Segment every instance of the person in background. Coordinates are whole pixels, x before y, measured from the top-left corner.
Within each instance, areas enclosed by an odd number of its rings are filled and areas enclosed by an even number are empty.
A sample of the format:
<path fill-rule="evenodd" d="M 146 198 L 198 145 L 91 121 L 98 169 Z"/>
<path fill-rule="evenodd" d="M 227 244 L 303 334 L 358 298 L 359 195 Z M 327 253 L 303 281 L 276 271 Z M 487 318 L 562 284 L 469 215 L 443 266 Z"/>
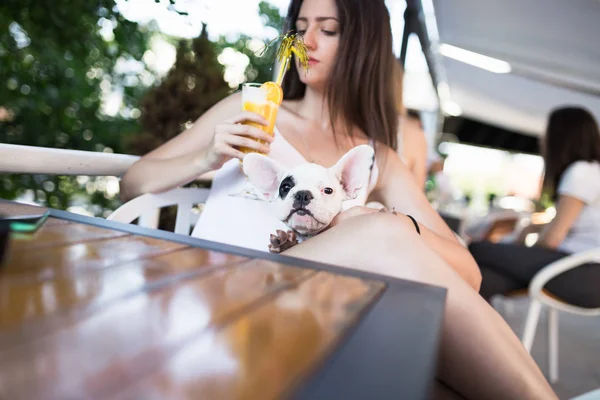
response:
<path fill-rule="evenodd" d="M 527 288 L 534 275 L 541 269 L 550 263 L 572 254 L 600 247 L 600 132 L 594 117 L 585 109 L 578 107 L 564 107 L 553 110 L 549 116 L 546 133 L 541 146 L 545 164 L 543 188 L 556 203 L 556 216 L 542 231 L 537 242 L 533 247 L 517 244 L 481 242 L 472 243 L 469 247 L 482 272 L 481 294 L 488 302 L 495 294 L 507 294 L 513 291 Z M 589 263 L 559 275 L 549 282 L 546 289 L 556 296 L 572 304 L 584 307 L 600 307 L 600 263 Z"/>
<path fill-rule="evenodd" d="M 419 187 L 425 189 L 425 184 L 427 176 L 427 163 L 428 151 L 425 133 L 423 127 L 419 111 L 405 108 L 403 98 L 403 83 L 404 75 L 402 67 L 399 63 L 395 63 L 394 70 L 394 89 L 396 97 L 396 109 L 400 117 L 397 142 L 397 152 L 400 158 L 405 164 L 414 177 Z"/>
<path fill-rule="evenodd" d="M 419 110 L 407 109 L 402 125 L 398 141 L 399 143 L 399 153 L 401 158 L 415 177 L 417 184 L 424 189 L 427 176 L 427 163 L 428 151 L 426 138 Z"/>

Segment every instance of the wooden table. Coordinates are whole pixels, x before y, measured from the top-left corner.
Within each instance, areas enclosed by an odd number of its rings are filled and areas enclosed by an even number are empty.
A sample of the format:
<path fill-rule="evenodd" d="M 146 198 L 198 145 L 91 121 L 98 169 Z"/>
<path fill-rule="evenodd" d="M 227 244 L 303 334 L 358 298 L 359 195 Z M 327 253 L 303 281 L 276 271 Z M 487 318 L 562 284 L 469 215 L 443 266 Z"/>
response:
<path fill-rule="evenodd" d="M 4 262 L 0 268 L 0 399 L 267 399 L 284 397 L 319 399 L 427 399 L 433 382 L 445 294 L 445 289 L 280 256 L 251 251 L 164 232 L 53 210 L 51 216 L 36 234 L 12 234 Z M 28 206 L 2 201 L 0 213 L 15 215 L 37 211 Z"/>

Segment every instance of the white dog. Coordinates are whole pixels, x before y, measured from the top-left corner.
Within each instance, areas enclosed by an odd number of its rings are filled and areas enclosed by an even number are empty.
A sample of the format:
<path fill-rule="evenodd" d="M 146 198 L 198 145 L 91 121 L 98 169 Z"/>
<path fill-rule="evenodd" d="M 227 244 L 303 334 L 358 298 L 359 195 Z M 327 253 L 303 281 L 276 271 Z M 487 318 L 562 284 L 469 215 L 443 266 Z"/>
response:
<path fill-rule="evenodd" d="M 287 232 L 278 231 L 276 235 L 271 235 L 270 251 L 277 253 L 283 251 L 297 243 L 326 229 L 342 208 L 342 201 L 356 198 L 360 189 L 367 185 L 374 162 L 374 149 L 367 145 L 361 145 L 349 150 L 333 167 L 328 168 L 315 164 L 305 164 L 289 170 L 267 156 L 251 153 L 243 158 L 243 169 L 251 184 L 257 188 L 267 201 L 276 203 L 277 217 L 287 225 L 291 230 Z"/>

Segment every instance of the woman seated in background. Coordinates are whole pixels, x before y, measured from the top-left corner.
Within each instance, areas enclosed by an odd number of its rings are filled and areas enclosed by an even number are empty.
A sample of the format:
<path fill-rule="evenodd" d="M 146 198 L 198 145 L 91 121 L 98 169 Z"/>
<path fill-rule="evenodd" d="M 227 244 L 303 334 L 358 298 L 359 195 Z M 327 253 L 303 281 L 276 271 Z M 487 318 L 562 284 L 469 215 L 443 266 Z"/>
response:
<path fill-rule="evenodd" d="M 544 182 L 543 187 L 556 203 L 556 216 L 543 230 L 535 246 L 527 247 L 523 245 L 485 242 L 472 243 L 469 248 L 481 269 L 482 275 L 481 295 L 488 301 L 496 294 L 506 294 L 512 291 L 527 288 L 534 275 L 548 264 L 571 254 L 600 247 L 600 132 L 594 117 L 586 110 L 576 107 L 567 107 L 554 110 L 550 115 L 545 136 L 541 146 L 545 164 Z M 572 304 L 584 307 L 600 307 L 600 264 L 590 263 L 566 272 L 552 279 L 545 287 L 554 295 Z"/>

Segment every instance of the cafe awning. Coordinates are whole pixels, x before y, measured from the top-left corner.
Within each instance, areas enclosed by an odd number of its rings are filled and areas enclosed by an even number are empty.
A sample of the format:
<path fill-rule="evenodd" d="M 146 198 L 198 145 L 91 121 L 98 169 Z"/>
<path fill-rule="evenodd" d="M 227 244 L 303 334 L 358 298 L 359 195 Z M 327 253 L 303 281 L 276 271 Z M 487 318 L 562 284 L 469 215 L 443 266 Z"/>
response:
<path fill-rule="evenodd" d="M 444 112 L 460 118 L 445 124 L 446 129 L 454 129 L 459 139 L 462 133 L 457 127 L 489 125 L 489 130 L 499 135 L 511 133 L 533 137 L 543 135 L 547 116 L 551 109 L 564 104 L 577 104 L 588 108 L 600 121 L 600 45 L 600 0 L 580 0 L 573 2 L 558 0 L 451 0 L 407 0 L 406 26 L 419 34 Z M 508 141 L 515 151 L 527 140 Z M 488 133 L 489 141 L 482 144 L 494 147 L 494 141 L 501 142 Z"/>

